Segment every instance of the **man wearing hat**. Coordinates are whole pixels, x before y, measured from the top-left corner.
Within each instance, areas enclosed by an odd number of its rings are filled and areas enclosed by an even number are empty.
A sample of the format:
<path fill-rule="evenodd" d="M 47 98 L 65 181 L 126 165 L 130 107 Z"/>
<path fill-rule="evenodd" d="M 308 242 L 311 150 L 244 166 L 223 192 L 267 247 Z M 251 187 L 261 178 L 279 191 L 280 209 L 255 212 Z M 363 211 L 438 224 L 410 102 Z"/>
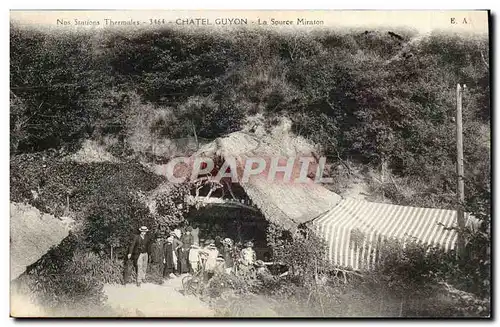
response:
<path fill-rule="evenodd" d="M 227 273 L 229 273 L 233 270 L 234 264 L 234 253 L 233 242 L 230 238 L 226 238 L 222 241 L 223 245 L 223 249 L 222 254 L 224 258 L 226 270 Z"/>
<path fill-rule="evenodd" d="M 174 273 L 177 275 L 179 271 L 179 252 L 183 244 L 177 236 L 177 235 L 174 230 L 170 235 L 172 238 L 173 257 L 174 267 Z"/>
<path fill-rule="evenodd" d="M 148 255 L 150 243 L 150 239 L 147 235 L 148 229 L 145 225 L 139 228 L 140 234 L 135 236 L 129 248 L 128 255 L 128 259 L 132 259 L 136 266 L 137 277 L 136 281 L 138 287 L 141 283 L 145 281 L 148 262 Z"/>
<path fill-rule="evenodd" d="M 164 266 L 163 275 L 164 279 L 169 279 L 171 275 L 176 272 L 177 265 L 177 261 L 176 253 L 178 249 L 182 246 L 181 242 L 175 238 L 175 233 L 171 232 L 173 233 L 166 239 L 164 246 Z"/>

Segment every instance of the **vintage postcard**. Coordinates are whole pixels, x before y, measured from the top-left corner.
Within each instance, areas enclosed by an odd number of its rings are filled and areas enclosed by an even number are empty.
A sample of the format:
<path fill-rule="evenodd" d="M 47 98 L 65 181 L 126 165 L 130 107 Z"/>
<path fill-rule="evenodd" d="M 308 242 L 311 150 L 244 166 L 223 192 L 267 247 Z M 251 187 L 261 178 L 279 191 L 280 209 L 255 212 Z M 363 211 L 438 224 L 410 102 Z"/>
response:
<path fill-rule="evenodd" d="M 185 11 L 177 10 L 55 11 L 10 11 L 10 276 L 12 317 L 314 317 L 342 318 L 415 317 L 490 317 L 491 215 L 490 13 L 486 10 L 452 11 L 292 11 Z"/>

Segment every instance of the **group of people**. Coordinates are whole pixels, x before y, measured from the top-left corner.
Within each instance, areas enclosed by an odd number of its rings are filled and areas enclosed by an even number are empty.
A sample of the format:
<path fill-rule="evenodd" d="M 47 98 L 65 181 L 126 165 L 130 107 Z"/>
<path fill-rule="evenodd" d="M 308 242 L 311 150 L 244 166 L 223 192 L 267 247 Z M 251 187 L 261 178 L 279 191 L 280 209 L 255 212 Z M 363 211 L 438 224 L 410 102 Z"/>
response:
<path fill-rule="evenodd" d="M 128 250 L 127 257 L 134 265 L 136 272 L 136 283 L 139 287 L 146 279 L 149 263 L 149 272 L 157 276 L 162 276 L 164 280 L 176 275 L 189 273 L 196 274 L 202 269 L 208 279 L 216 273 L 233 273 L 246 274 L 257 269 L 257 271 L 265 269 L 264 261 L 256 260 L 256 253 L 253 247 L 253 242 L 249 241 L 245 243 L 243 249 L 239 249 L 230 238 L 199 239 L 199 228 L 193 228 L 189 226 L 182 231 L 178 229 L 171 231 L 167 237 L 156 236 L 152 240 L 148 234 L 149 230 L 145 225 L 138 229 L 140 234 L 135 236 Z M 125 283 L 128 278 L 124 276 Z"/>

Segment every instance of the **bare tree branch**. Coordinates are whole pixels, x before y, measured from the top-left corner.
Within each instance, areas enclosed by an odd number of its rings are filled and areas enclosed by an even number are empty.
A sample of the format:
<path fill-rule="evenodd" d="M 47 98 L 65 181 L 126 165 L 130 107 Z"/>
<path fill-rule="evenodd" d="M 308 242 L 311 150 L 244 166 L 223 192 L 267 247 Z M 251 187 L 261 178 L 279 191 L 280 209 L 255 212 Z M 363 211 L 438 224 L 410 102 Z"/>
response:
<path fill-rule="evenodd" d="M 488 69 L 489 69 L 489 65 L 485 58 L 484 54 L 482 50 L 480 50 L 481 57 L 483 61 L 483 62 Z"/>

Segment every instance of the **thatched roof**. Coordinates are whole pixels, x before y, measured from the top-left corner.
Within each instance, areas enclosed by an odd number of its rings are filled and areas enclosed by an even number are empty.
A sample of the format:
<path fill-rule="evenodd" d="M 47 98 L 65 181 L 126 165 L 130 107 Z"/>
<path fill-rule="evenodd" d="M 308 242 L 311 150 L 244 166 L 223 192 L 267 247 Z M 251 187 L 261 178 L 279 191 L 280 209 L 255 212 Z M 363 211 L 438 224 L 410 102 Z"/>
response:
<path fill-rule="evenodd" d="M 258 207 L 269 221 L 276 223 L 287 229 L 295 229 L 299 224 L 309 221 L 324 212 L 332 208 L 341 200 L 340 196 L 308 178 L 307 183 L 292 183 L 281 180 L 283 174 L 277 173 L 277 179 L 271 181 L 267 180 L 267 169 L 262 173 L 252 177 L 246 182 L 240 182 L 247 194 Z M 266 135 L 256 135 L 244 132 L 236 132 L 216 140 L 202 147 L 194 156 L 209 157 L 236 158 L 240 178 L 247 159 L 253 157 L 263 158 L 268 164 L 272 158 L 282 157 L 284 161 L 280 165 L 286 163 L 286 158 L 314 156 L 314 147 L 304 139 L 300 137 L 292 136 L 286 128 Z M 294 163 L 292 177 L 298 177 L 300 170 L 300 163 L 298 159 Z M 312 163 L 310 172 L 315 173 L 316 166 Z"/>
<path fill-rule="evenodd" d="M 36 208 L 26 204 L 11 202 L 10 209 L 10 279 L 14 280 L 25 271 L 28 266 L 34 263 L 46 253 L 51 247 L 59 244 L 69 233 L 69 226 L 65 222 L 50 215 L 41 212 Z"/>
<path fill-rule="evenodd" d="M 242 184 L 248 195 L 259 208 L 267 219 L 287 229 L 295 229 L 299 224 L 304 223 L 314 218 L 335 206 L 338 201 L 340 201 L 340 196 L 330 191 L 318 184 L 281 184 L 269 182 L 265 179 L 261 178 L 256 178 L 247 183 Z"/>

